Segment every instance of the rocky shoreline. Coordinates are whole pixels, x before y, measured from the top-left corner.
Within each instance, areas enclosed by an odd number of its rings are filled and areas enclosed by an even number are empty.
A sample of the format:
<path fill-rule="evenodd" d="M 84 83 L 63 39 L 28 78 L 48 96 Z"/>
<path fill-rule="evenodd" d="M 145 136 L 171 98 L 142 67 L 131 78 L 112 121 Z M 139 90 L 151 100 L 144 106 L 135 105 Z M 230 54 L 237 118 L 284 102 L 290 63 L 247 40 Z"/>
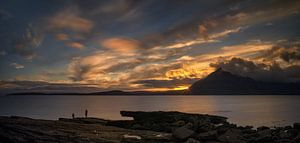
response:
<path fill-rule="evenodd" d="M 88 143 L 93 142 L 101 143 L 118 142 L 129 143 L 133 142 L 142 143 L 169 143 L 173 142 L 194 143 L 300 143 L 300 123 L 295 123 L 291 126 L 279 127 L 259 127 L 255 129 L 251 126 L 239 126 L 228 122 L 226 117 L 217 116 L 202 114 L 192 114 L 177 112 L 163 112 L 159 111 L 155 112 L 144 112 L 120 111 L 121 115 L 127 117 L 132 117 L 134 120 L 107 120 L 96 118 L 77 118 L 73 119 L 65 118 L 61 118 L 58 120 L 41 120 L 22 117 L 10 116 L 12 117 L 0 117 L 0 142 L 7 143 L 16 143 L 23 142 L 28 143 L 35 142 L 44 143 L 42 142 L 83 143 Z"/>

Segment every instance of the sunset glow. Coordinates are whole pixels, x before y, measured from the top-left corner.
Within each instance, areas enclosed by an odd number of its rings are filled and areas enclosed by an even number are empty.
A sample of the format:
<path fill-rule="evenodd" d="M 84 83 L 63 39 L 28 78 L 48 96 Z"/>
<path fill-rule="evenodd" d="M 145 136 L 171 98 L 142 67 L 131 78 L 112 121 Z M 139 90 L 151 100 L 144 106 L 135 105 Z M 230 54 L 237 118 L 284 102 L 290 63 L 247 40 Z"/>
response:
<path fill-rule="evenodd" d="M 277 76 L 267 77 L 271 81 L 299 81 L 300 65 L 299 59 L 300 51 L 299 27 L 300 23 L 300 2 L 295 0 L 282 1 L 278 0 L 270 1 L 202 1 L 198 0 L 184 1 L 176 0 L 160 2 L 155 0 L 147 1 L 124 0 L 100 1 L 39 1 L 32 0 L 22 2 L 0 1 L 0 69 L 0 89 L 6 92 L 16 89 L 21 91 L 25 90 L 44 91 L 60 91 L 66 88 L 72 91 L 79 87 L 81 91 L 87 92 L 92 91 L 121 90 L 129 91 L 136 90 L 159 91 L 172 89 L 177 90 L 185 90 L 194 82 L 205 77 L 219 67 L 236 74 L 244 75 L 260 80 L 265 80 L 260 73 Z"/>

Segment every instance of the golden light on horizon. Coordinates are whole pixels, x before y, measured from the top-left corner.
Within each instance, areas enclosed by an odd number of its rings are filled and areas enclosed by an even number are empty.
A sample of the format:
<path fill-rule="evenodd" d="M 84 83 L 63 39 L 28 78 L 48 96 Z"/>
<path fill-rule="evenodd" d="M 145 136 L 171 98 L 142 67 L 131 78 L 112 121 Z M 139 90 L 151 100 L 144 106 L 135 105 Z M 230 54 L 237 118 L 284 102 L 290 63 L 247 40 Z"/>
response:
<path fill-rule="evenodd" d="M 178 86 L 172 89 L 175 90 L 184 90 L 188 89 L 190 85 L 185 85 L 181 86 Z"/>

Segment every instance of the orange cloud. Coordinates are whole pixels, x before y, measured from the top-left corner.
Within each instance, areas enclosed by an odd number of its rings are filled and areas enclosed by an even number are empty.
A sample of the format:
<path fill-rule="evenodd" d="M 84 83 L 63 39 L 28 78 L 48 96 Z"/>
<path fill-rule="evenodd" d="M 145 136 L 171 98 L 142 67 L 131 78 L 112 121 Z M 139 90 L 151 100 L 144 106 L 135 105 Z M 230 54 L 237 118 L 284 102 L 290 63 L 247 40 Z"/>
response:
<path fill-rule="evenodd" d="M 63 41 L 64 41 L 69 39 L 69 35 L 62 33 L 58 34 L 54 37 L 58 40 Z"/>
<path fill-rule="evenodd" d="M 121 54 L 127 54 L 131 55 L 136 53 L 136 52 L 140 47 L 141 44 L 137 40 L 125 38 L 112 38 L 108 39 L 102 40 L 100 44 L 105 48 L 109 49 L 113 51 L 118 52 Z"/>
<path fill-rule="evenodd" d="M 199 32 L 200 36 L 201 36 L 206 40 L 210 39 L 209 38 L 207 31 L 207 28 L 203 25 L 199 25 Z"/>
<path fill-rule="evenodd" d="M 78 49 L 83 49 L 86 47 L 84 45 L 78 42 L 70 42 L 66 43 L 67 46 Z"/>
<path fill-rule="evenodd" d="M 94 24 L 93 22 L 87 19 L 78 16 L 75 14 L 77 13 L 72 10 L 66 10 L 48 19 L 48 27 L 51 29 L 69 29 L 78 32 L 88 32 L 93 28 Z"/>
<path fill-rule="evenodd" d="M 242 28 L 243 27 L 236 27 L 238 28 L 228 29 L 221 32 L 215 33 L 214 33 L 209 36 L 210 38 L 206 40 L 202 38 L 194 39 L 176 43 L 165 46 L 157 46 L 153 48 L 154 50 L 163 49 L 177 49 L 186 47 L 191 46 L 198 44 L 213 43 L 218 41 L 217 39 L 223 38 L 231 34 L 240 32 Z"/>
<path fill-rule="evenodd" d="M 212 53 L 203 54 L 196 56 L 191 59 L 192 58 L 185 58 L 185 56 L 181 57 L 182 58 L 177 59 L 177 61 L 181 61 L 182 65 L 180 68 L 173 69 L 166 72 L 165 76 L 168 78 L 174 79 L 174 78 L 178 79 L 193 78 L 200 78 L 204 77 L 211 72 L 215 70 L 214 68 L 210 67 L 210 64 L 216 62 L 221 59 L 225 59 L 223 60 L 229 59 L 233 57 L 241 57 L 248 58 L 254 60 L 255 60 L 257 54 L 259 54 L 263 52 L 263 51 L 270 50 L 274 45 L 270 43 L 266 42 L 256 41 L 252 41 L 250 42 L 238 45 L 229 46 L 225 46 L 217 50 L 210 52 Z M 187 62 L 181 59 L 189 59 L 188 62 Z"/>

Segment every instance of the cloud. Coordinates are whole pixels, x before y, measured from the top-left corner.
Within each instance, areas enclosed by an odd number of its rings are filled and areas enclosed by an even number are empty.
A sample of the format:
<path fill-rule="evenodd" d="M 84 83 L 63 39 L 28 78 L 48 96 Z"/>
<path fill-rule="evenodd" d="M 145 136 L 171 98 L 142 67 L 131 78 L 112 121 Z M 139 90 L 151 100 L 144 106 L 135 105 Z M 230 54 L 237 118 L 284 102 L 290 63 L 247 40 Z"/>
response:
<path fill-rule="evenodd" d="M 206 40 L 210 39 L 209 38 L 206 27 L 203 25 L 199 25 L 199 34 Z"/>
<path fill-rule="evenodd" d="M 116 67 L 117 65 L 128 64 L 133 63 L 137 61 L 135 58 L 125 56 L 123 57 L 119 55 L 114 53 L 104 52 L 99 52 L 90 56 L 74 58 L 70 64 L 69 63 L 69 68 L 70 78 L 75 81 L 89 82 L 102 84 L 104 85 L 108 83 L 106 82 L 117 82 L 121 79 L 122 79 L 124 75 L 123 73 L 126 73 L 126 70 L 131 70 L 129 69 L 125 69 L 124 67 L 122 72 L 114 71 L 110 71 L 113 69 L 117 69 Z"/>
<path fill-rule="evenodd" d="M 165 73 L 169 70 L 174 68 L 178 68 L 179 65 L 175 62 L 176 63 L 158 63 L 159 59 L 152 59 L 150 60 L 146 57 L 143 58 L 138 56 L 130 56 L 113 52 L 107 51 L 101 51 L 89 56 L 81 57 L 73 59 L 69 66 L 69 76 L 73 81 L 85 83 L 91 83 L 98 84 L 99 87 L 121 87 L 127 88 L 135 86 L 131 82 L 133 81 L 152 78 L 156 78 L 165 77 Z"/>
<path fill-rule="evenodd" d="M 33 27 L 30 23 L 27 28 L 25 33 L 19 38 L 14 41 L 13 44 L 13 52 L 29 60 L 33 59 L 36 55 L 35 51 L 41 44 L 43 40 L 44 36 L 35 29 Z"/>
<path fill-rule="evenodd" d="M 187 58 L 183 58 L 181 57 L 177 59 L 176 59 L 182 66 L 168 70 L 166 73 L 166 77 L 171 78 L 169 79 L 175 78 L 179 79 L 192 78 L 202 78 L 204 77 L 215 70 L 214 68 L 210 67 L 210 63 L 218 62 L 220 60 L 225 60 L 230 59 L 233 57 L 240 57 L 254 59 L 263 52 L 269 50 L 275 45 L 269 42 L 253 41 L 251 41 L 246 43 L 236 45 L 226 46 L 220 48 L 215 50 L 208 53 L 202 54 L 197 55 L 192 58 L 188 58 L 190 60 L 183 60 Z"/>
<path fill-rule="evenodd" d="M 299 41 L 298 41 L 291 42 L 283 40 L 285 41 L 280 41 L 277 43 L 270 49 L 264 52 L 263 53 L 260 57 L 261 58 L 266 59 L 264 60 L 269 60 L 280 59 L 286 62 L 291 63 L 299 63 L 300 59 L 300 45 Z"/>
<path fill-rule="evenodd" d="M 90 31 L 94 26 L 94 22 L 93 22 L 90 20 L 83 18 L 79 16 L 76 8 L 70 8 L 60 12 L 52 17 L 48 18 L 48 25 L 47 25 L 49 29 L 66 29 L 71 30 L 77 32 L 90 32 Z"/>
<path fill-rule="evenodd" d="M 186 41 L 172 43 L 168 45 L 158 46 L 154 47 L 154 49 L 177 49 L 192 46 L 198 44 L 202 44 L 218 42 L 218 39 L 224 38 L 230 34 L 232 34 L 240 32 L 242 28 L 240 27 L 236 27 L 238 28 L 228 29 L 227 29 L 221 32 L 211 34 L 209 39 L 207 34 L 207 38 L 200 38 L 189 40 L 184 40 Z"/>
<path fill-rule="evenodd" d="M 173 89 L 177 87 L 184 86 L 188 86 L 193 83 L 197 81 L 198 80 L 200 79 L 191 79 L 187 78 L 185 79 L 178 79 L 162 80 L 154 80 L 156 79 L 150 80 L 140 80 L 132 82 L 134 84 L 138 84 L 148 88 L 166 88 Z"/>
<path fill-rule="evenodd" d="M 73 48 L 79 49 L 83 49 L 86 47 L 84 45 L 78 42 L 67 42 L 66 45 Z"/>
<path fill-rule="evenodd" d="M 289 1 L 266 1 L 262 2 L 252 5 L 253 4 L 250 0 L 249 2 L 249 6 L 248 7 L 245 3 L 243 7 L 243 8 L 231 11 L 227 11 L 226 13 L 220 15 L 213 18 L 217 23 L 220 23 L 220 27 L 240 26 L 251 25 L 259 24 L 267 22 L 269 23 L 275 20 L 278 20 L 289 16 L 294 15 L 300 10 L 300 2 L 295 0 L 291 0 Z"/>
<path fill-rule="evenodd" d="M 73 59 L 69 66 L 69 73 L 70 79 L 77 82 L 98 84 L 99 87 L 106 88 L 110 87 L 135 88 L 150 88 L 145 86 L 149 84 L 144 81 L 158 80 L 160 82 L 166 82 L 186 80 L 190 81 L 204 77 L 216 69 L 214 67 L 210 67 L 210 63 L 216 62 L 220 60 L 220 58 L 224 60 L 230 59 L 235 56 L 249 58 L 254 58 L 263 51 L 270 49 L 275 45 L 269 42 L 253 41 L 237 45 L 225 46 L 213 51 L 209 53 L 192 56 L 187 55 L 182 51 L 174 54 L 171 51 L 175 49 L 166 50 L 151 48 L 153 49 L 145 49 L 137 56 L 133 56 L 126 54 L 119 54 L 122 53 L 130 53 L 139 49 L 141 44 L 134 40 L 112 38 L 108 40 L 105 40 L 107 45 L 103 45 L 110 50 L 99 51 L 96 53 L 91 55 Z M 230 32 L 220 32 L 222 33 L 213 34 L 212 37 L 221 37 Z M 122 49 L 124 45 L 128 48 Z M 239 30 L 230 30 L 234 32 Z M 184 85 L 175 85 L 179 87 Z M 139 84 L 138 81 L 142 81 Z"/>
<path fill-rule="evenodd" d="M 182 61 L 187 61 L 194 60 L 194 58 L 190 56 L 183 56 L 178 59 L 175 60 Z"/>
<path fill-rule="evenodd" d="M 22 65 L 17 63 L 11 63 L 10 66 L 12 66 L 16 69 L 21 69 L 26 68 Z"/>
<path fill-rule="evenodd" d="M 235 56 L 246 57 L 250 57 L 254 55 L 270 49 L 275 45 L 269 42 L 253 41 L 251 41 L 246 43 L 236 45 L 226 46 L 223 47 L 211 53 L 209 53 L 198 56 L 198 58 L 203 60 L 219 58 L 220 57 L 231 57 Z"/>
<path fill-rule="evenodd" d="M 105 39 L 100 43 L 103 47 L 118 53 L 123 54 L 127 54 L 131 55 L 132 54 L 136 54 L 137 50 L 139 50 L 141 45 L 142 44 L 138 41 L 133 39 L 125 38 L 108 38 L 110 39 Z"/>
<path fill-rule="evenodd" d="M 56 34 L 55 38 L 60 41 L 64 41 L 69 40 L 70 36 L 69 38 L 69 35 L 62 33 L 58 33 L 60 34 Z"/>
<path fill-rule="evenodd" d="M 253 78 L 257 80 L 263 81 L 274 82 L 299 82 L 300 80 L 300 66 L 298 65 L 294 65 L 284 68 L 283 68 L 279 65 L 277 63 L 269 64 L 261 63 L 257 63 L 253 61 L 247 60 L 240 58 L 235 58 L 234 56 L 234 58 L 220 62 L 215 63 L 211 63 L 210 66 L 217 68 L 221 67 L 225 70 L 233 73 L 236 74 Z"/>

